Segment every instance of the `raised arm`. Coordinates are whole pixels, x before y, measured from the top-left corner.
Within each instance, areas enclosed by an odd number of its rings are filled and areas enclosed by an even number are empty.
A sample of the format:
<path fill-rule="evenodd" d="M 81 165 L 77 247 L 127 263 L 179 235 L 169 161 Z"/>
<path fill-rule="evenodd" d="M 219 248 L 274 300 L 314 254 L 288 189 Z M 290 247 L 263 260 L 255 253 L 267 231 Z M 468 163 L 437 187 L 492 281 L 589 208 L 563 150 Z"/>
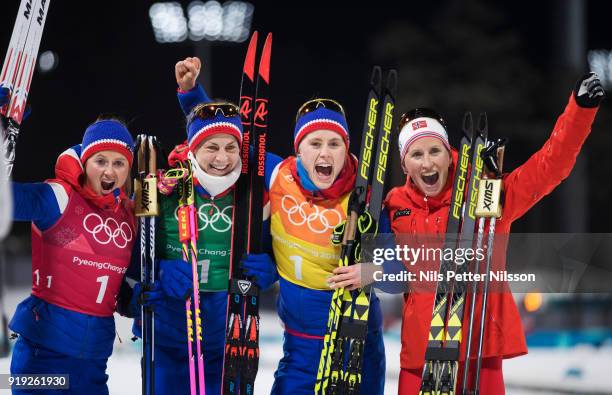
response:
<path fill-rule="evenodd" d="M 594 73 L 589 73 L 582 77 L 577 83 L 563 114 L 559 117 L 549 138 L 540 150 L 538 151 L 522 165 L 504 177 L 504 186 L 506 193 L 504 207 L 504 216 L 506 220 L 512 221 L 520 217 L 544 196 L 550 193 L 555 188 L 570 174 L 581 148 L 589 134 L 600 102 L 605 96 L 601 83 Z"/>

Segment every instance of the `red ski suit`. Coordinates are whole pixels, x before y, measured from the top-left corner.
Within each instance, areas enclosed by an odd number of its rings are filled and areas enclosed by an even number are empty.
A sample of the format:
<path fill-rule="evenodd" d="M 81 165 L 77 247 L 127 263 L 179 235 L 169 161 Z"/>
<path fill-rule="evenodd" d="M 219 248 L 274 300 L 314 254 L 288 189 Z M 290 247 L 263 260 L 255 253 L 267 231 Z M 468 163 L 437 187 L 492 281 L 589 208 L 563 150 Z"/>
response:
<path fill-rule="evenodd" d="M 512 222 L 519 218 L 543 197 L 548 194 L 570 174 L 582 145 L 590 132 L 597 108 L 582 108 L 577 105 L 572 94 L 564 112 L 558 119 L 550 137 L 543 147 L 522 165 L 510 173 L 503 176 L 503 185 L 505 196 L 502 216 L 497 222 L 495 234 L 509 234 Z M 417 187 L 408 179 L 405 185 L 391 189 L 384 204 L 388 210 L 392 229 L 395 234 L 433 234 L 445 232 L 449 210 L 453 177 L 458 154 L 453 150 L 453 164 L 449 170 L 449 182 L 437 197 L 425 197 Z M 493 357 L 510 358 L 528 353 L 520 317 L 512 295 L 509 291 L 491 293 L 489 297 L 483 358 Z M 435 294 L 410 292 L 405 295 L 402 329 L 401 369 L 421 369 L 423 365 Z M 495 264 L 505 269 L 505 251 L 495 251 L 495 257 L 502 260 Z M 400 215 L 393 221 L 395 211 L 409 209 L 410 215 Z M 468 327 L 468 314 L 464 314 L 463 329 Z M 465 355 L 465 341 L 462 342 L 461 361 Z M 481 311 L 478 297 L 475 312 Z"/>

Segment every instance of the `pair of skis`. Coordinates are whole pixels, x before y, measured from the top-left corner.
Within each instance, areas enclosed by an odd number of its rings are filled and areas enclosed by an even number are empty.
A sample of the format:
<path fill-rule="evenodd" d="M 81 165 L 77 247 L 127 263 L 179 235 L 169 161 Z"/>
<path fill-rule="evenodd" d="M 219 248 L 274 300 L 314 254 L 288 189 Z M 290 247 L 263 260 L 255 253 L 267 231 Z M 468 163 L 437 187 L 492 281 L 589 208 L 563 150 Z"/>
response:
<path fill-rule="evenodd" d="M 137 161 L 137 173 L 134 179 L 135 207 L 135 214 L 139 219 L 140 251 L 140 280 L 143 291 L 150 289 L 155 283 L 155 246 L 156 218 L 159 214 L 159 208 L 157 196 L 157 180 L 156 176 L 158 161 L 157 153 L 159 145 L 155 137 L 142 134 L 137 137 L 136 143 Z M 150 307 L 142 306 L 141 311 L 142 342 L 141 349 L 142 395 L 150 395 L 154 394 L 154 367 L 155 363 L 154 350 L 154 313 Z"/>
<path fill-rule="evenodd" d="M 263 201 L 264 193 L 266 148 L 269 110 L 270 66 L 272 34 L 268 34 L 262 48 L 257 73 L 255 69 L 257 50 L 258 34 L 255 30 L 250 40 L 243 68 L 239 106 L 243 131 L 241 150 L 241 174 L 235 186 L 234 197 L 232 251 L 229 282 L 225 346 L 222 389 L 224 395 L 252 395 L 259 362 L 259 288 L 245 275 L 241 266 L 241 261 L 246 254 L 263 252 L 262 246 L 263 222 Z"/>
<path fill-rule="evenodd" d="M 463 338 L 463 320 L 466 297 L 466 285 L 463 281 L 447 282 L 447 272 L 453 271 L 459 275 L 467 272 L 470 262 L 459 265 L 452 261 L 442 258 L 440 265 L 441 280 L 437 284 L 435 299 L 430 328 L 420 391 L 420 395 L 455 395 L 461 342 Z M 464 116 L 463 131 L 452 189 L 451 200 L 444 244 L 444 249 L 464 249 L 472 248 L 474 241 L 474 232 L 477 218 L 484 226 L 483 217 L 487 214 L 478 208 L 481 203 L 481 190 L 485 172 L 485 159 L 490 157 L 491 148 L 487 149 L 488 125 L 486 114 L 481 112 L 476 132 L 474 128 L 472 114 L 468 112 Z M 470 346 L 473 329 L 474 304 L 477 284 L 474 282 L 470 325 L 468 332 L 468 347 Z M 463 388 L 462 393 L 467 394 L 469 362 L 467 362 L 463 377 Z M 480 229 L 476 248 L 482 248 L 482 234 Z M 495 162 L 488 159 L 489 166 L 493 167 Z M 489 262 L 492 244 L 487 256 Z M 484 310 L 481 322 L 484 324 Z M 492 243 L 493 232 L 489 236 Z"/>
<path fill-rule="evenodd" d="M 395 70 L 391 70 L 387 73 L 384 88 L 382 71 L 379 66 L 375 66 L 372 71 L 361 144 L 355 188 L 349 201 L 347 221 L 338 229 L 337 240 L 342 237 L 339 266 L 348 266 L 360 261 L 360 243 L 362 235 L 369 233 L 375 234 L 377 230 L 377 222 L 381 212 L 393 119 L 397 86 L 397 74 Z M 364 349 L 367 333 L 370 299 L 370 293 L 363 288 L 351 292 L 339 287 L 333 293 L 315 387 L 315 394 L 359 394 L 360 388 Z"/>
<path fill-rule="evenodd" d="M 6 175 L 11 176 L 15 155 L 16 144 L 24 114 L 28 95 L 30 87 L 49 6 L 51 0 L 21 0 L 7 52 L 0 75 L 0 88 L 7 88 L 9 93 L 9 103 L 0 108 L 0 131 L 3 141 L 3 158 Z M 0 357 L 8 354 L 8 331 L 6 315 L 3 309 L 4 277 L 4 258 L 3 254 L 0 258 L 0 309 L 2 330 L 0 348 Z M 6 233 L 7 225 L 2 226 Z"/>
<path fill-rule="evenodd" d="M 7 126 L 4 138 L 8 173 L 11 173 L 15 155 L 15 148 L 19 130 L 23 117 L 41 40 L 50 0 L 22 0 L 20 5 L 2 70 L 0 74 L 0 87 L 9 89 L 10 100 L 8 104 L 0 108 L 0 115 L 7 120 Z"/>

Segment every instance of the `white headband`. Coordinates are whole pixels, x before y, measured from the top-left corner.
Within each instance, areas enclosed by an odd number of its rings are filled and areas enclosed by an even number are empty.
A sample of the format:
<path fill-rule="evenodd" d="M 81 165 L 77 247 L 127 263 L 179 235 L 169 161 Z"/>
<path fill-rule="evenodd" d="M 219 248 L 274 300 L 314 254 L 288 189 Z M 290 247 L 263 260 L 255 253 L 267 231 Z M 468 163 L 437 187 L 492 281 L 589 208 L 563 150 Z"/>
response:
<path fill-rule="evenodd" d="M 417 140 L 424 137 L 431 137 L 438 138 L 450 152 L 450 146 L 447 133 L 442 124 L 437 119 L 426 117 L 421 117 L 409 121 L 401 130 L 399 134 L 399 147 L 401 160 L 403 161 L 405 155 L 410 145 Z"/>

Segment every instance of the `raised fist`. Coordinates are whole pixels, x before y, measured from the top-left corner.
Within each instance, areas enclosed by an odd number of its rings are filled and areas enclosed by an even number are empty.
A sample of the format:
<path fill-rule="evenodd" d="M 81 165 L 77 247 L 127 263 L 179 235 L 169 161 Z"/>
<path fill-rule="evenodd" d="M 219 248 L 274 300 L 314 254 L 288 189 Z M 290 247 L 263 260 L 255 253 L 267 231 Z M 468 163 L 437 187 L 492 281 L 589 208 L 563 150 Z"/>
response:
<path fill-rule="evenodd" d="M 195 57 L 188 57 L 183 60 L 176 63 L 175 68 L 175 73 L 176 81 L 179 87 L 183 91 L 187 91 L 195 87 L 197 78 L 200 72 L 201 66 L 201 62 L 199 58 Z"/>

